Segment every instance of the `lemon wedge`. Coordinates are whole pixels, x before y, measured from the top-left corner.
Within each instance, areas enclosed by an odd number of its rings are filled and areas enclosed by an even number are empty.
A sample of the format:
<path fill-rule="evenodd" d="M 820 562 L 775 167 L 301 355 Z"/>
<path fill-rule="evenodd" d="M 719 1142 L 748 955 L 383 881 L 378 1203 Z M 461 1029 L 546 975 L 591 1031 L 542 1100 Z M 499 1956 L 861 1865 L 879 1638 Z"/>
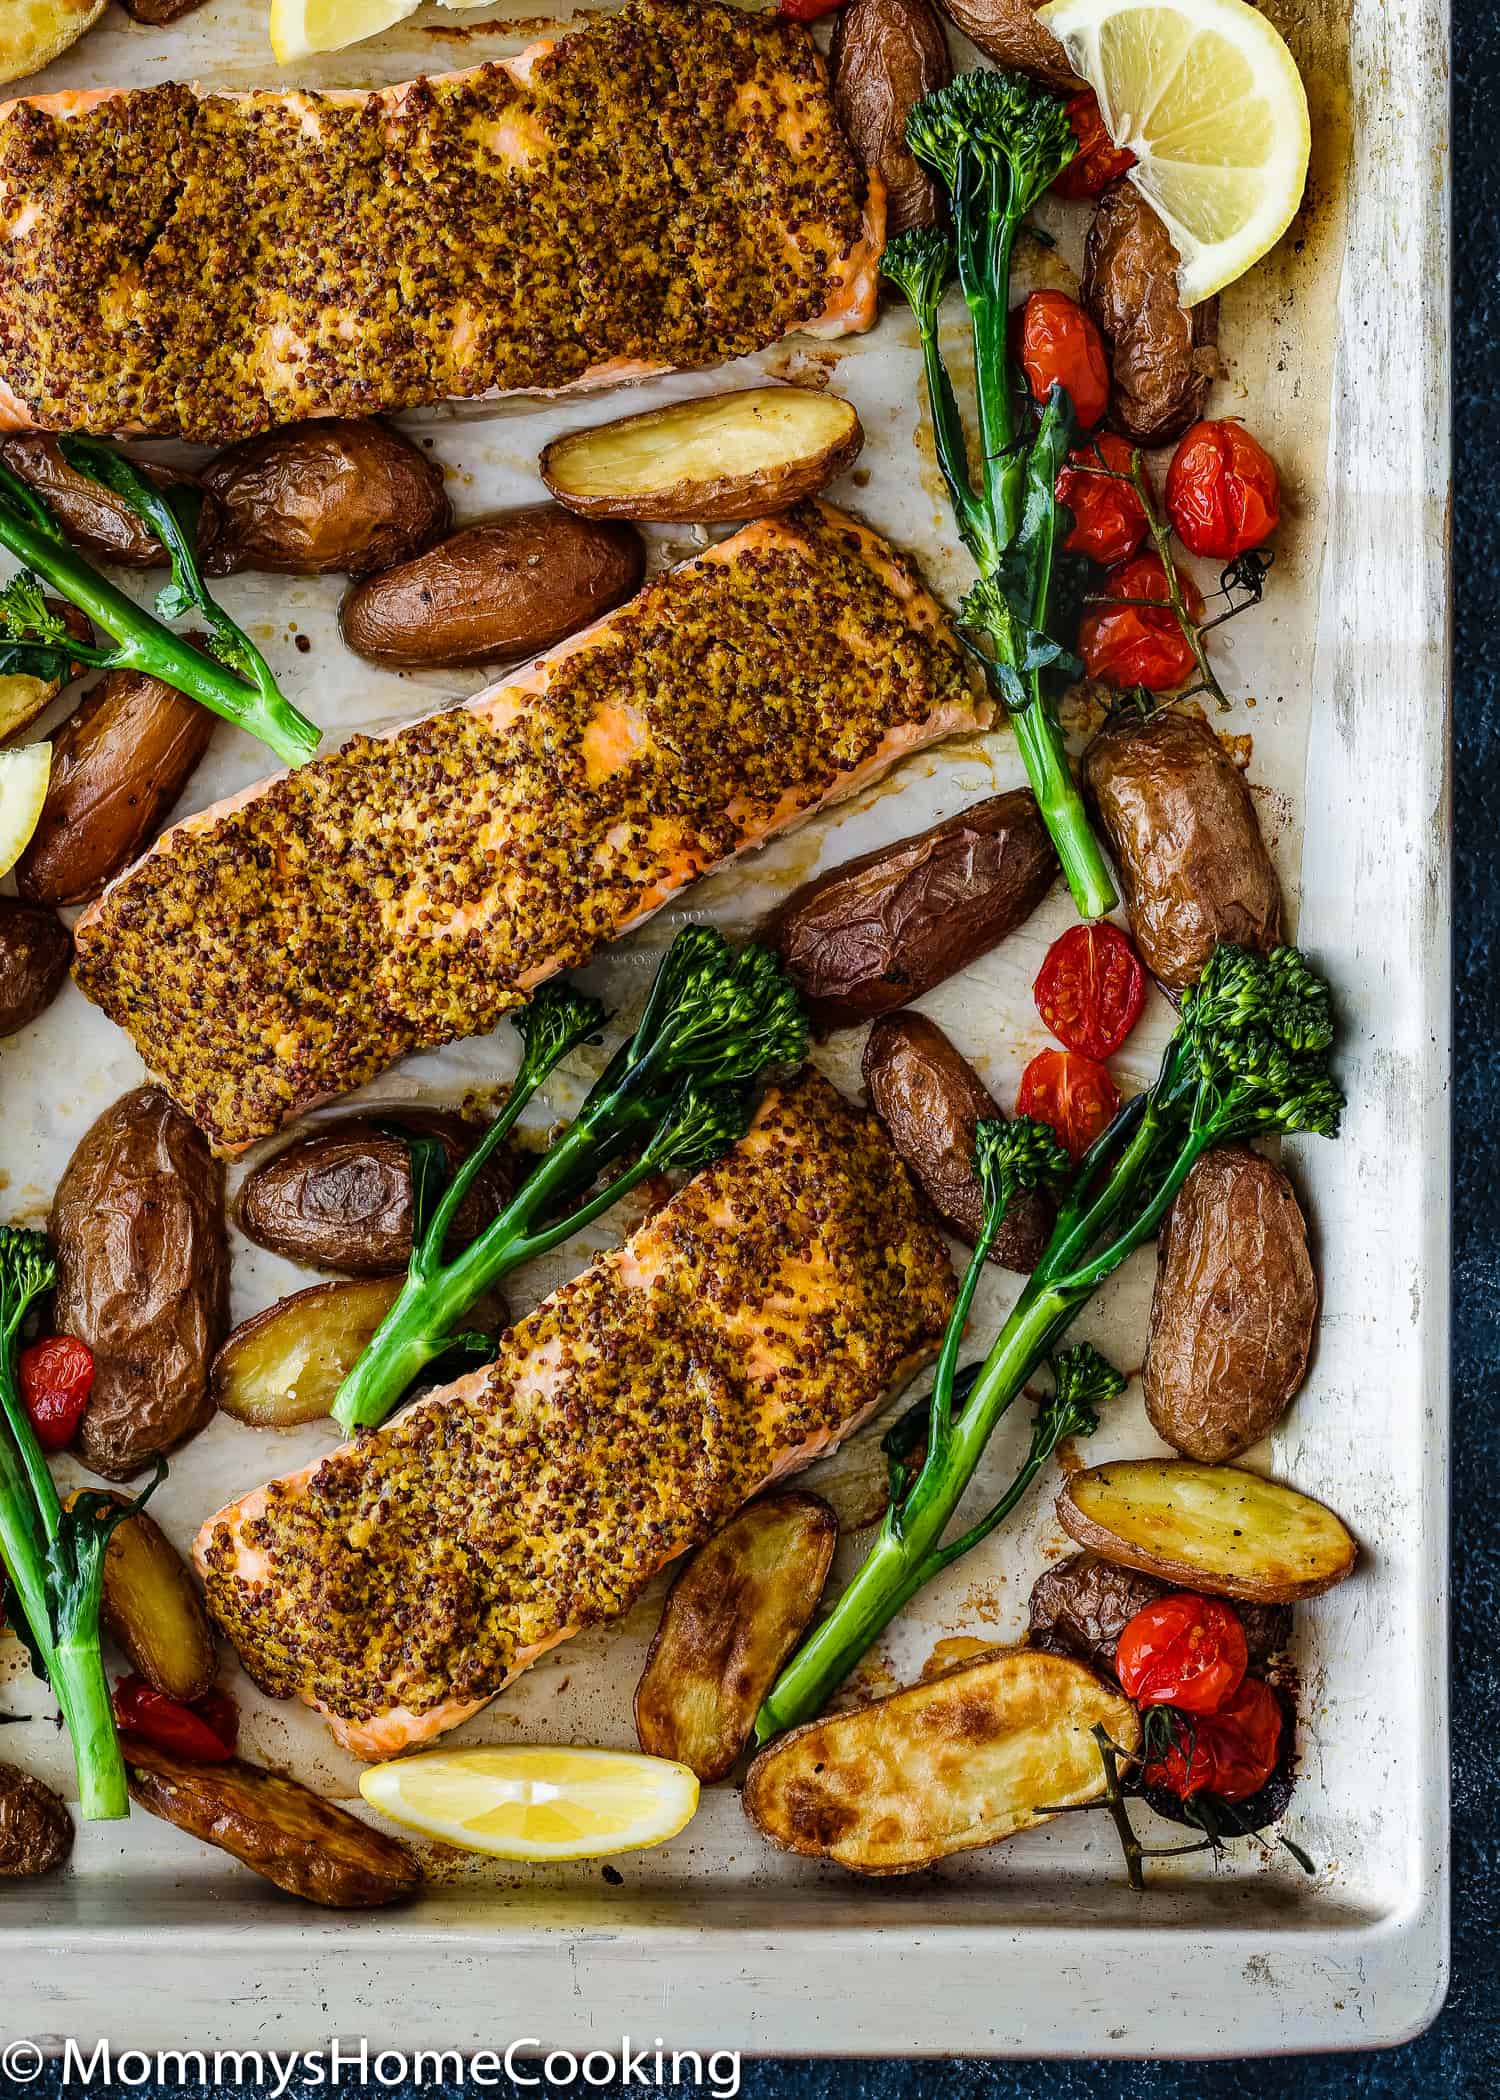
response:
<path fill-rule="evenodd" d="M 422 0 L 272 0 L 270 27 L 272 50 L 278 63 L 287 64 L 323 52 L 338 50 L 379 34 L 415 13 Z M 487 5 L 487 0 L 441 0 L 441 4 L 453 10 Z"/>
<path fill-rule="evenodd" d="M 638 1754 L 585 1748 L 515 1746 L 432 1752 L 371 1767 L 360 1776 L 363 1800 L 409 1830 L 456 1847 L 509 1860 L 544 1862 L 584 1859 L 653 1846 L 675 1836 L 695 1814 L 699 1796 L 698 1778 L 682 1764 Z"/>
<path fill-rule="evenodd" d="M 42 742 L 0 752 L 0 877 L 12 870 L 34 833 L 42 811 L 50 780 L 51 743 Z"/>
<path fill-rule="evenodd" d="M 1309 106 L 1296 62 L 1278 30 L 1246 0 L 1049 0 L 1037 18 L 1062 43 L 1075 70 L 1096 91 L 1106 129 L 1116 144 L 1138 156 L 1129 176 L 1165 221 L 1181 258 L 1179 281 L 1184 304 L 1195 305 L 1236 280 L 1272 247 L 1289 225 L 1302 199 L 1310 148 Z"/>

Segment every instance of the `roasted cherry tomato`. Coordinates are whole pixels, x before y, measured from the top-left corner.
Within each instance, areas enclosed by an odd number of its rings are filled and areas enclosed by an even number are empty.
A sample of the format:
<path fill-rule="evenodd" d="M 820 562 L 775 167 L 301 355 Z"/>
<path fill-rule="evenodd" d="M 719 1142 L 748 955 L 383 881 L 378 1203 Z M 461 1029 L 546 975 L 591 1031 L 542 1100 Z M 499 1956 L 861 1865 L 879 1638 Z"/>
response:
<path fill-rule="evenodd" d="M 1275 465 L 1259 443 L 1236 421 L 1199 421 L 1182 437 L 1169 467 L 1165 489 L 1167 509 L 1180 540 L 1195 554 L 1227 561 L 1262 545 L 1276 528 L 1280 513 L 1279 477 Z"/>
<path fill-rule="evenodd" d="M 1128 559 L 1141 545 L 1147 536 L 1147 519 L 1137 492 L 1128 481 L 1110 478 L 1111 474 L 1129 475 L 1133 450 L 1123 438 L 1106 431 L 1071 451 L 1056 483 L 1056 496 L 1071 511 L 1074 523 L 1064 543 L 1066 550 L 1085 555 L 1107 569 Z"/>
<path fill-rule="evenodd" d="M 112 1698 L 118 1727 L 162 1749 L 202 1762 L 226 1762 L 234 1755 L 234 1735 L 225 1736 L 205 1713 L 156 1691 L 143 1677 L 132 1675 L 118 1681 Z M 211 1692 L 198 1708 L 206 1707 L 215 1696 Z"/>
<path fill-rule="evenodd" d="M 1080 1159 L 1120 1107 L 1120 1096 L 1107 1070 L 1092 1059 L 1070 1051 L 1044 1050 L 1032 1060 L 1023 1073 L 1015 1112 L 1048 1123 L 1072 1158 Z"/>
<path fill-rule="evenodd" d="M 216 1686 L 192 1703 L 191 1709 L 232 1752 L 237 1746 L 240 1722 L 239 1710 L 232 1696 L 220 1687 Z"/>
<path fill-rule="evenodd" d="M 1067 391 L 1078 426 L 1088 430 L 1101 420 L 1108 402 L 1110 376 L 1103 340 L 1093 321 L 1078 303 L 1059 291 L 1045 290 L 1030 293 L 1022 309 L 1018 357 L 1035 400 L 1045 403 L 1055 382 Z"/>
<path fill-rule="evenodd" d="M 816 20 L 834 11 L 843 4 L 843 0 L 778 0 L 777 12 L 781 18 L 806 23 Z"/>
<path fill-rule="evenodd" d="M 1085 609 L 1078 636 L 1078 651 L 1091 678 L 1120 691 L 1140 686 L 1151 692 L 1170 692 L 1187 683 L 1196 668 L 1193 652 L 1170 604 L 1165 569 L 1155 552 L 1143 552 L 1108 572 L 1102 588 L 1103 598 L 1150 602 L 1089 604 Z M 1203 601 L 1191 580 L 1179 570 L 1175 571 L 1189 618 L 1196 623 L 1202 619 Z"/>
<path fill-rule="evenodd" d="M 1078 142 L 1078 153 L 1050 185 L 1054 193 L 1070 201 L 1097 199 L 1108 185 L 1137 163 L 1135 154 L 1116 146 L 1105 127 L 1094 90 L 1084 89 L 1070 100 L 1066 106 L 1069 123 Z"/>
<path fill-rule="evenodd" d="M 22 1351 L 18 1366 L 21 1395 L 41 1447 L 48 1453 L 60 1453 L 72 1444 L 90 1395 L 95 1375 L 94 1357 L 87 1345 L 75 1337 L 64 1335 L 41 1339 Z"/>
<path fill-rule="evenodd" d="M 1104 1060 L 1118 1051 L 1138 1019 L 1145 998 L 1146 974 L 1127 935 L 1107 921 L 1074 925 L 1052 944 L 1033 988 L 1040 1018 L 1067 1048 L 1096 1060 Z"/>
<path fill-rule="evenodd" d="M 1169 1705 L 1195 1716 L 1212 1715 L 1223 1709 L 1242 1684 L 1249 1660 L 1243 1627 L 1232 1607 L 1220 1600 L 1193 1593 L 1174 1593 L 1146 1605 L 1127 1623 L 1118 1641 L 1114 1668 L 1122 1690 L 1138 1707 Z"/>
<path fill-rule="evenodd" d="M 1282 1706 L 1271 1688 L 1261 1680 L 1248 1677 L 1219 1712 L 1198 1717 L 1186 1714 L 1176 1725 L 1176 1738 L 1164 1758 L 1146 1764 L 1143 1776 L 1147 1786 L 1159 1786 L 1185 1800 L 1202 1791 L 1228 1802 L 1245 1801 L 1260 1791 L 1274 1773 L 1278 1759 L 1283 1722 Z"/>

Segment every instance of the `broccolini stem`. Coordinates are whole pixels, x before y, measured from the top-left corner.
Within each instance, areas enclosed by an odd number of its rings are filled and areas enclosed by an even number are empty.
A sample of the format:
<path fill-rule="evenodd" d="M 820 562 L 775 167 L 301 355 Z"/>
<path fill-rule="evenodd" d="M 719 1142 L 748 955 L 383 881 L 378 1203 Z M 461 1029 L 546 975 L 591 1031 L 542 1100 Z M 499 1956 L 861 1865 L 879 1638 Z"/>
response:
<path fill-rule="evenodd" d="M 80 1796 L 80 1813 L 85 1820 L 119 1820 L 129 1815 L 129 1800 L 123 1758 L 113 1713 L 98 1634 L 98 1599 L 87 1622 L 94 1628 L 93 1634 L 65 1638 L 53 1651 L 49 1661 L 49 1676 L 74 1748 Z"/>
<path fill-rule="evenodd" d="M 1038 690 L 1031 704 L 1011 715 L 1030 785 L 1057 853 L 1076 910 L 1085 921 L 1105 917 L 1119 901 L 1110 871 L 1089 821 L 1070 766 L 1060 724 Z M 1040 675 L 1031 673 L 1034 685 Z"/>

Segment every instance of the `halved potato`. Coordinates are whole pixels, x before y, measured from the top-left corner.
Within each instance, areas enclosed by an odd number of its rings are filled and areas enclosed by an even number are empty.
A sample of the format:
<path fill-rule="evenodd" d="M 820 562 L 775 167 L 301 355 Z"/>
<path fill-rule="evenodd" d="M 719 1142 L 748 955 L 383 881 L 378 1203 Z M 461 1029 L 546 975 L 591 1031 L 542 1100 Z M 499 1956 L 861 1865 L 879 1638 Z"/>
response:
<path fill-rule="evenodd" d="M 0 11 L 0 84 L 38 72 L 65 51 L 101 17 L 109 0 L 6 0 Z"/>
<path fill-rule="evenodd" d="M 749 1738 L 759 1706 L 817 1607 L 831 1564 L 838 1528 L 832 1509 L 816 1495 L 797 1490 L 769 1496 L 746 1507 L 691 1557 L 670 1593 L 635 1696 L 635 1725 L 642 1751 L 689 1766 L 701 1781 L 719 1780 L 729 1772 Z"/>
<path fill-rule="evenodd" d="M 540 455 L 541 479 L 560 503 L 583 516 L 648 521 L 724 522 L 762 517 L 817 492 L 851 464 L 863 446 L 863 430 L 852 403 L 827 393 L 788 385 L 730 391 L 638 414 L 556 439 Z"/>
<path fill-rule="evenodd" d="M 343 1382 L 371 1340 L 406 1279 L 401 1275 L 315 1285 L 292 1295 L 245 1321 L 229 1335 L 214 1359 L 209 1381 L 214 1401 L 219 1410 L 253 1427 L 289 1427 L 327 1415 Z"/>
<path fill-rule="evenodd" d="M 1300 1492 L 1241 1469 L 1177 1460 L 1150 1459 L 1100 1465 L 1073 1475 L 1057 1500 L 1062 1527 L 1082 1545 L 1112 1561 L 1151 1574 L 1178 1587 L 1252 1601 L 1285 1602 L 1322 1593 L 1351 1574 L 1358 1553 L 1354 1538 L 1333 1511 Z"/>
<path fill-rule="evenodd" d="M 215 1681 L 217 1654 L 213 1629 L 186 1563 L 150 1515 L 140 1510 L 117 1525 L 111 1535 L 104 1561 L 102 1615 L 104 1626 L 124 1650 L 136 1670 L 155 1690 L 188 1704 L 204 1695 Z"/>
<path fill-rule="evenodd" d="M 1103 1797 L 1104 1771 L 1092 1729 L 1099 1722 L 1126 1753 L 1139 1745 L 1139 1723 L 1133 1705 L 1081 1663 L 1030 1649 L 998 1649 L 868 1706 L 808 1723 L 766 1746 L 749 1771 L 743 1796 L 748 1814 L 765 1835 L 785 1850 L 833 1861 L 857 1873 L 883 1876 L 916 1871 L 956 1852 L 986 1846 L 1048 1819 L 1051 1811 Z"/>

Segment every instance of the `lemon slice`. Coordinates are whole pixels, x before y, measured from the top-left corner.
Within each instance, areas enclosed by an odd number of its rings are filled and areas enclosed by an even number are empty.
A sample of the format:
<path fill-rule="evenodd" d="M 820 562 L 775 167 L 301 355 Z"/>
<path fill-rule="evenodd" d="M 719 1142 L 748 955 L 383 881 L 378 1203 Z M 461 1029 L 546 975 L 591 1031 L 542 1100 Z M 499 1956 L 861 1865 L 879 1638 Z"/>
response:
<path fill-rule="evenodd" d="M 338 50 L 381 33 L 414 13 L 422 0 L 271 0 L 270 36 L 274 55 L 279 64 L 287 64 L 321 52 Z M 465 9 L 487 4 L 487 0 L 440 0 L 449 9 Z"/>
<path fill-rule="evenodd" d="M 32 837 L 41 814 L 50 781 L 51 743 L 42 742 L 0 752 L 0 877 L 12 869 Z"/>
<path fill-rule="evenodd" d="M 516 1746 L 432 1752 L 371 1767 L 362 1774 L 359 1787 L 365 1801 L 408 1829 L 453 1846 L 510 1860 L 545 1862 L 590 1858 L 657 1845 L 678 1833 L 695 1814 L 699 1796 L 698 1778 L 682 1764 L 643 1755 L 595 1749 Z"/>
<path fill-rule="evenodd" d="M 1130 177 L 1163 218 L 1181 257 L 1180 288 L 1184 303 L 1193 306 L 1237 279 L 1274 245 L 1290 223 L 1302 199 L 1310 148 L 1309 106 L 1296 62 L 1279 32 L 1247 0 L 1052 0 L 1037 13 L 1098 97 L 1105 127 L 1116 144 L 1138 156 Z"/>

